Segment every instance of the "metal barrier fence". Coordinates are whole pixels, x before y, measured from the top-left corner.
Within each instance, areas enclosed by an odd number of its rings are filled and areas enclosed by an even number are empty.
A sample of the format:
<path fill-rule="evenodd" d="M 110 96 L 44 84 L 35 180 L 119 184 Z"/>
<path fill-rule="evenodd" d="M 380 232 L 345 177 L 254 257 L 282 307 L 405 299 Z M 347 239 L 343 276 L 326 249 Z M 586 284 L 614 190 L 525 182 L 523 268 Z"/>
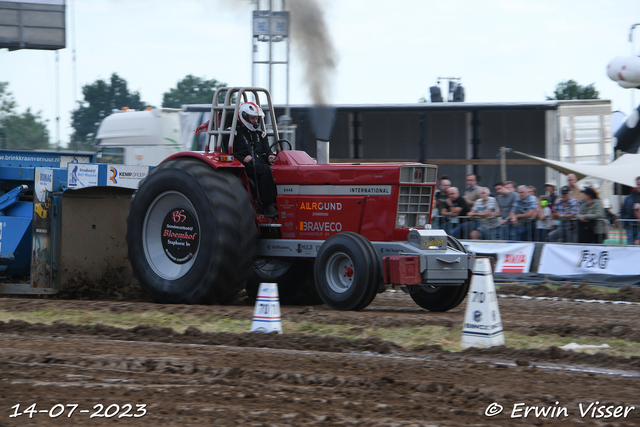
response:
<path fill-rule="evenodd" d="M 612 225 L 607 219 L 595 220 L 585 223 L 575 219 L 555 219 L 537 220 L 533 219 L 519 220 L 517 226 L 509 221 L 503 225 L 491 228 L 484 227 L 478 218 L 466 217 L 446 217 L 437 215 L 432 218 L 432 228 L 443 229 L 449 234 L 459 239 L 472 239 L 504 241 L 554 242 L 573 243 L 598 243 L 618 245 L 625 245 L 640 241 L 640 220 L 616 220 Z M 605 233 L 601 236 L 593 236 L 593 228 L 595 221 L 603 222 Z M 584 228 L 585 224 L 591 224 L 591 230 Z M 591 236 L 595 240 L 588 240 Z"/>

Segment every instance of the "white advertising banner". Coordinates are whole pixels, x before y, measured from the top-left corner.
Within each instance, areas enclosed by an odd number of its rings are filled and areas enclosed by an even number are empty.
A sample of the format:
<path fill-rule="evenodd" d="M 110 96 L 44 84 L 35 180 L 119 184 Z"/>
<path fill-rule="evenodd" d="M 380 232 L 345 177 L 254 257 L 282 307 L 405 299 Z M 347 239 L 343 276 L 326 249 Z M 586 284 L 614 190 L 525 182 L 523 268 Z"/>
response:
<path fill-rule="evenodd" d="M 543 247 L 538 267 L 538 273 L 552 275 L 572 275 L 595 274 L 622 275 L 640 275 L 640 247 L 619 246 L 577 245 L 545 244 Z"/>
<path fill-rule="evenodd" d="M 98 179 L 99 165 L 73 163 L 67 164 L 68 178 L 68 188 L 80 188 L 96 186 L 98 185 Z"/>
<path fill-rule="evenodd" d="M 535 247 L 535 243 L 517 243 L 513 242 L 507 243 L 502 243 L 475 241 L 463 241 L 462 243 L 468 251 L 486 256 L 490 256 L 494 257 L 496 261 L 495 268 L 495 273 L 529 273 Z"/>
<path fill-rule="evenodd" d="M 149 171 L 149 166 L 128 166 L 116 164 L 110 164 L 108 167 L 107 186 L 114 186 L 137 189 L 141 180 L 146 177 Z"/>

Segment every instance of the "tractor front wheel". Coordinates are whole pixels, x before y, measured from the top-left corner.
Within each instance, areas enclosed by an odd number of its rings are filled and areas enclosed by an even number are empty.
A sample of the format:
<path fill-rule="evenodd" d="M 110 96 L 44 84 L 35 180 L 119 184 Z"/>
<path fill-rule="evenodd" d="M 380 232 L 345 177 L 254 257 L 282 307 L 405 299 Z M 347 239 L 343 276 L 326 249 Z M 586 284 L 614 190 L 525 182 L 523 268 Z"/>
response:
<path fill-rule="evenodd" d="M 260 283 L 277 283 L 280 303 L 287 305 L 312 305 L 323 304 L 322 300 L 318 294 L 315 286 L 313 274 L 313 261 L 304 259 L 296 260 L 270 259 L 256 259 L 253 264 L 253 273 L 247 283 L 246 287 L 247 295 L 252 299 L 256 298 Z"/>
<path fill-rule="evenodd" d="M 444 312 L 452 309 L 460 305 L 467 295 L 469 290 L 470 280 L 459 286 L 416 286 L 410 295 L 416 304 L 425 309 L 431 311 Z M 462 252 L 466 254 L 467 252 L 463 245 L 458 240 L 451 236 L 448 236 L 448 247 Z"/>
<path fill-rule="evenodd" d="M 361 235 L 350 232 L 344 232 L 332 236 L 324 242 L 317 256 L 314 271 L 317 290 L 321 298 L 330 308 L 338 310 L 361 310 L 371 303 L 380 287 L 381 273 L 380 262 L 371 243 Z"/>

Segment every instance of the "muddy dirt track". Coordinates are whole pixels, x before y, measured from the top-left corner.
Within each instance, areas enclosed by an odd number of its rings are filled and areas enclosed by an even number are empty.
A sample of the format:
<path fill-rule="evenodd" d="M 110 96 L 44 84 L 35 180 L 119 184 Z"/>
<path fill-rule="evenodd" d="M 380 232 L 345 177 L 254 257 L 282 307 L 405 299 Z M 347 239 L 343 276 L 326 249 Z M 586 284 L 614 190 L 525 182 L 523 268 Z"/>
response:
<path fill-rule="evenodd" d="M 204 333 L 190 327 L 183 335 L 169 329 L 141 325 L 127 330 L 100 325 L 34 325 L 19 321 L 0 322 L 0 426 L 126 425 L 173 426 L 507 426 L 529 425 L 640 426 L 640 357 L 625 358 L 578 353 L 554 348 L 517 350 L 501 347 L 448 352 L 428 343 L 409 350 L 378 339 L 349 339 L 300 334 Z M 593 295 L 583 289 L 566 286 L 554 292 L 542 287 L 524 288 L 504 286 L 499 294 L 530 294 L 548 299 L 499 298 L 499 306 L 505 330 L 531 335 L 552 334 L 574 337 L 610 337 L 640 343 L 640 290 L 627 286 L 616 296 Z M 465 304 L 446 313 L 429 313 L 417 307 L 406 294 L 385 292 L 362 312 L 335 312 L 323 306 L 306 307 L 281 306 L 284 320 L 381 327 L 428 324 L 454 328 L 463 323 Z M 31 311 L 49 306 L 61 308 L 117 313 L 151 311 L 221 316 L 236 319 L 251 319 L 254 305 L 241 299 L 229 306 L 157 305 L 129 295 L 122 301 L 70 300 L 0 298 L 1 311 Z M 596 298 L 624 301 L 601 303 L 584 301 Z M 486 414 L 503 407 L 502 412 L 491 417 Z M 36 404 L 36 413 L 24 410 Z"/>

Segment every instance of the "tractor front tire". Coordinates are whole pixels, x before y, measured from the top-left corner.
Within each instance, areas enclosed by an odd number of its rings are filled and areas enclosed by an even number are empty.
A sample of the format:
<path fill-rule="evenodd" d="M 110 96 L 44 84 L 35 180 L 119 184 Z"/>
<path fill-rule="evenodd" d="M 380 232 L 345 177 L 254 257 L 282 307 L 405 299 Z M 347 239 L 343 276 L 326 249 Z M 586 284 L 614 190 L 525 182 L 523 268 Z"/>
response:
<path fill-rule="evenodd" d="M 165 162 L 154 168 L 142 182 L 132 201 L 127 223 L 127 241 L 130 263 L 142 289 L 156 301 L 162 303 L 208 304 L 229 302 L 242 290 L 252 270 L 252 264 L 256 255 L 258 232 L 249 194 L 238 177 L 229 171 L 216 170 L 198 159 L 179 158 Z"/>
<path fill-rule="evenodd" d="M 431 286 L 424 288 L 418 286 L 409 294 L 415 303 L 427 310 L 437 312 L 444 312 L 452 309 L 460 305 L 467 295 L 470 287 L 470 280 L 468 280 L 460 286 Z M 448 236 L 448 246 L 453 249 L 466 253 L 467 252 L 462 243 L 452 236 Z"/>
<path fill-rule="evenodd" d="M 314 281 L 313 272 L 313 261 L 305 259 L 295 260 L 274 259 L 258 259 L 253 262 L 253 272 L 246 286 L 247 296 L 252 299 L 256 299 L 260 283 L 277 283 L 280 302 L 285 305 L 314 305 L 323 304 L 323 301 L 318 294 Z"/>
<path fill-rule="evenodd" d="M 380 262 L 371 243 L 361 235 L 351 232 L 344 232 L 329 237 L 322 245 L 317 255 L 314 270 L 315 281 L 318 293 L 327 306 L 333 309 L 342 311 L 363 309 L 371 303 L 380 287 L 381 275 Z"/>

